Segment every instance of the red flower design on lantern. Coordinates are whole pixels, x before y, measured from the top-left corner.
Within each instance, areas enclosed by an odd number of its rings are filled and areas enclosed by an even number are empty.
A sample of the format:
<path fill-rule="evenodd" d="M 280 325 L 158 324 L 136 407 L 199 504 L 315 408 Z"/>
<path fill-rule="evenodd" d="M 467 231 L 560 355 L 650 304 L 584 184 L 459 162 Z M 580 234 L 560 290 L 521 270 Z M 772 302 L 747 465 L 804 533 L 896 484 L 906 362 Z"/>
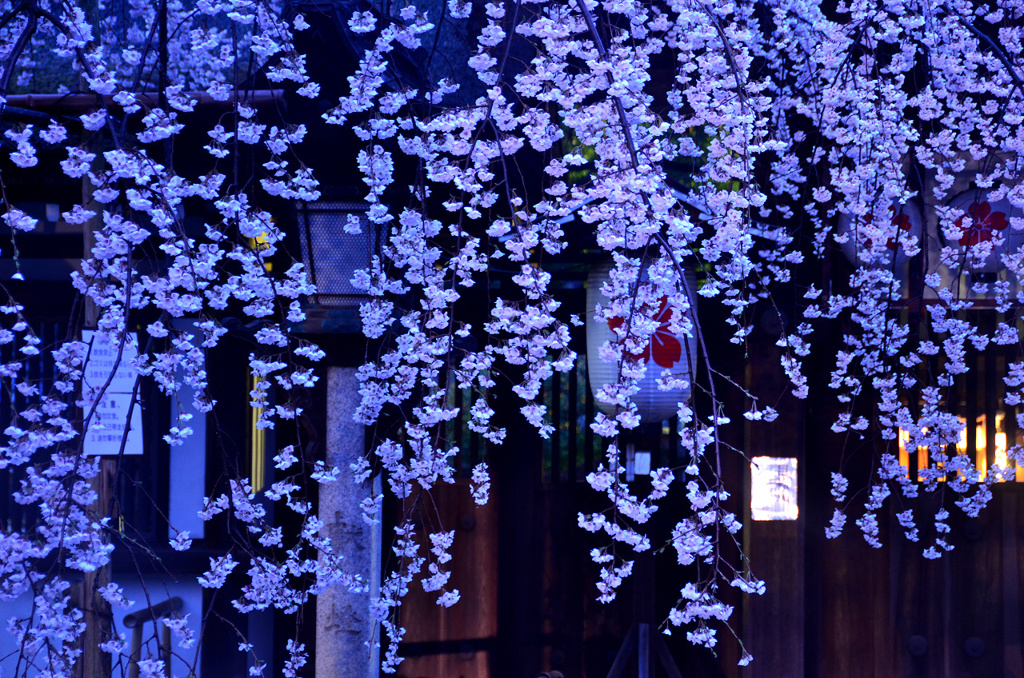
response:
<path fill-rule="evenodd" d="M 958 245 L 969 246 L 993 239 L 995 231 L 1005 230 L 1009 225 L 1006 214 L 1000 211 L 992 211 L 991 207 L 988 202 L 973 202 L 967 209 L 967 215 L 972 221 L 970 228 L 965 228 L 963 224 L 964 216 L 956 220 L 956 225 L 963 233 Z"/>
<path fill-rule="evenodd" d="M 899 230 L 910 232 L 911 228 L 911 223 L 910 216 L 901 209 L 897 213 L 895 207 L 890 207 L 891 211 L 894 212 L 894 216 L 892 217 L 891 224 L 896 225 L 898 230 L 897 235 Z M 897 247 L 897 242 L 896 238 L 889 238 L 887 242 L 887 248 L 891 251 L 895 251 Z"/>
<path fill-rule="evenodd" d="M 911 228 L 911 220 L 909 215 L 904 212 L 902 208 L 897 212 L 896 205 L 889 208 L 892 215 L 890 223 L 896 226 L 898 230 L 910 232 Z M 898 242 L 896 238 L 888 238 L 886 245 L 887 249 L 894 252 L 897 248 Z M 873 219 L 873 215 L 869 213 L 861 218 L 860 222 L 865 225 L 870 224 Z M 871 249 L 873 241 L 869 238 L 865 240 L 865 248 Z"/>
<path fill-rule="evenodd" d="M 667 307 L 667 297 L 661 297 L 660 306 L 654 320 L 659 323 L 648 344 L 641 353 L 631 355 L 638 360 L 642 360 L 646 363 L 653 357 L 655 363 L 662 368 L 671 368 L 680 360 L 682 353 L 681 345 L 678 339 L 668 329 L 672 316 L 672 309 Z M 615 317 L 607 321 L 608 327 L 613 331 L 624 323 L 623 318 Z M 624 340 L 620 339 L 619 344 Z"/>

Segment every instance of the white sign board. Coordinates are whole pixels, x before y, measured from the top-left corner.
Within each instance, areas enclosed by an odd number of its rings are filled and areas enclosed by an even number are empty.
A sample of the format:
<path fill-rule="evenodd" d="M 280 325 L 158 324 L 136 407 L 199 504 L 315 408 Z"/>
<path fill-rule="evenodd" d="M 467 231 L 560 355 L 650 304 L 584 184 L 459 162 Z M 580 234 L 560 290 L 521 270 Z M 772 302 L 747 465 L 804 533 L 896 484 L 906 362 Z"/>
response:
<path fill-rule="evenodd" d="M 777 520 L 797 520 L 798 514 L 797 459 L 760 456 L 751 460 L 751 518 L 756 521 Z"/>
<path fill-rule="evenodd" d="M 84 380 L 88 389 L 93 390 L 103 387 L 114 367 L 119 348 L 117 344 L 112 345 L 101 341 L 91 329 L 82 332 L 84 342 L 92 344 L 84 371 Z M 131 333 L 124 341 L 120 362 L 106 393 L 132 393 L 137 375 L 133 365 L 138 354 L 136 337 Z"/>
<path fill-rule="evenodd" d="M 85 366 L 83 383 L 85 411 L 86 416 L 92 408 L 95 394 L 110 379 L 109 383 L 98 403 L 85 435 L 84 452 L 88 455 L 118 455 L 121 451 L 121 442 L 125 435 L 126 424 L 129 424 L 124 455 L 139 455 L 143 453 L 143 443 L 141 406 L 138 402 L 132 410 L 130 424 L 127 419 L 137 375 L 132 363 L 138 355 L 136 337 L 132 334 L 128 335 L 121 350 L 121 358 L 115 369 L 119 347 L 102 341 L 94 331 L 83 331 L 83 341 L 91 344 L 88 361 Z"/>

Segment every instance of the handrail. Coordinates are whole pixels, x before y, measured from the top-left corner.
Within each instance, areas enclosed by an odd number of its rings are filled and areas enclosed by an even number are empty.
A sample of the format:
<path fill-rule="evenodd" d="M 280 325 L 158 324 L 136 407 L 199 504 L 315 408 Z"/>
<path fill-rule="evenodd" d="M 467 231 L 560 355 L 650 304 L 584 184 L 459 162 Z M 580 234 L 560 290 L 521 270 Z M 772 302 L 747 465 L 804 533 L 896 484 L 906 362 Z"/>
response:
<path fill-rule="evenodd" d="M 139 678 L 141 653 L 143 626 L 148 622 L 152 622 L 155 626 L 158 621 L 182 609 L 184 603 L 180 597 L 175 596 L 157 604 L 125 616 L 123 622 L 125 627 L 133 629 L 128 678 Z M 170 628 L 165 623 L 161 630 L 161 637 L 158 643 L 159 653 L 164 662 L 164 673 L 167 678 L 171 677 L 171 639 Z"/>
<path fill-rule="evenodd" d="M 148 621 L 156 621 L 171 614 L 181 609 L 183 605 L 182 599 L 176 596 L 152 606 L 125 616 L 123 622 L 127 628 L 134 628 L 143 624 Z"/>

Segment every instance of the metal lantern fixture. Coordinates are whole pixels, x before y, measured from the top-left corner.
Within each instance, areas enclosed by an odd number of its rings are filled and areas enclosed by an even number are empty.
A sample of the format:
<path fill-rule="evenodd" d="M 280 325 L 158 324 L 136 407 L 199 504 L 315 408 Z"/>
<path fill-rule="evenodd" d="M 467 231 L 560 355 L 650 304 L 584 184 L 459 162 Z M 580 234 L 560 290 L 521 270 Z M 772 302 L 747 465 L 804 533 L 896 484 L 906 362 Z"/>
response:
<path fill-rule="evenodd" d="M 696 338 L 677 336 L 669 331 L 672 309 L 664 305 L 657 319 L 660 323 L 643 355 L 647 365 L 645 376 L 639 383 L 639 391 L 633 398 L 643 422 L 660 422 L 675 416 L 678 402 L 689 397 L 690 390 L 659 390 L 657 380 L 665 369 L 670 369 L 677 377 L 689 373 L 689 361 L 696 359 Z M 588 278 L 587 299 L 587 344 L 589 381 L 592 392 L 597 393 L 604 385 L 618 381 L 618 365 L 605 362 L 599 358 L 600 347 L 606 342 L 618 340 L 612 328 L 623 322 L 617 319 L 607 321 L 596 316 L 595 309 L 597 304 L 607 305 L 610 301 L 601 291 L 602 284 L 609 280 L 612 264 L 608 263 L 593 268 Z M 686 275 L 687 285 L 692 294 L 696 288 L 695 274 L 688 271 Z M 595 405 L 608 415 L 615 415 L 614 407 L 598 401 Z"/>
<path fill-rule="evenodd" d="M 364 202 L 321 201 L 313 203 L 299 203 L 298 212 L 302 259 L 318 292 L 309 299 L 314 304 L 325 308 L 358 310 L 360 302 L 367 297 L 365 292 L 351 284 L 355 272 L 368 266 L 372 256 L 379 248 L 380 231 L 376 225 L 370 223 L 366 216 L 369 205 Z M 358 225 L 360 233 L 353 232 Z"/>

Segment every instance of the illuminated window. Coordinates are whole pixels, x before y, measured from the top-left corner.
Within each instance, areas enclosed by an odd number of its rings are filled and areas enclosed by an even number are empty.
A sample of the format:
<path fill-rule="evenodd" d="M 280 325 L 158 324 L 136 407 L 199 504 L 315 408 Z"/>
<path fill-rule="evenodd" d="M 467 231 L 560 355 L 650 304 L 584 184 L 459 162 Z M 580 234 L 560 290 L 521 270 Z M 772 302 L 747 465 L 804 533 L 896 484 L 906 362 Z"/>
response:
<path fill-rule="evenodd" d="M 989 430 L 987 414 L 977 417 L 975 429 L 976 465 L 983 479 L 987 476 L 989 466 L 993 465 L 1002 468 L 1016 468 L 1012 478 L 1017 482 L 1024 480 L 1024 467 L 1017 467 L 1015 462 L 1007 461 L 1008 442 L 1005 424 L 1005 416 L 1003 412 L 997 412 L 994 418 L 994 441 L 990 445 L 988 439 Z M 957 448 L 967 450 L 967 433 L 966 428 L 958 444 Z M 1006 480 L 1012 476 L 1006 475 Z"/>
<path fill-rule="evenodd" d="M 908 469 L 908 474 L 912 465 L 911 458 L 911 452 L 908 451 L 907 444 L 909 440 L 909 432 L 901 428 L 899 429 L 899 462 L 904 468 Z M 928 468 L 929 460 L 928 447 L 916 447 L 913 453 L 915 457 L 913 465 L 919 471 Z M 923 480 L 918 474 L 918 481 Z"/>
<path fill-rule="evenodd" d="M 968 428 L 966 418 L 960 417 L 965 426 L 956 445 L 956 454 L 970 454 L 982 480 L 986 478 L 991 466 L 1013 469 L 1012 473 L 1007 473 L 999 482 L 1010 480 L 1017 482 L 1024 482 L 1024 466 L 1019 466 L 1008 458 L 1008 437 L 1005 414 L 1000 411 L 995 414 L 991 432 L 987 413 L 976 417 L 973 432 Z M 899 434 L 899 463 L 909 470 L 912 466 L 919 471 L 928 468 L 930 461 L 928 447 L 919 447 L 914 450 L 908 449 L 909 433 L 901 428 Z M 1022 444 L 1020 433 L 1015 436 L 1017 445 Z M 970 451 L 973 442 L 973 453 Z"/>

